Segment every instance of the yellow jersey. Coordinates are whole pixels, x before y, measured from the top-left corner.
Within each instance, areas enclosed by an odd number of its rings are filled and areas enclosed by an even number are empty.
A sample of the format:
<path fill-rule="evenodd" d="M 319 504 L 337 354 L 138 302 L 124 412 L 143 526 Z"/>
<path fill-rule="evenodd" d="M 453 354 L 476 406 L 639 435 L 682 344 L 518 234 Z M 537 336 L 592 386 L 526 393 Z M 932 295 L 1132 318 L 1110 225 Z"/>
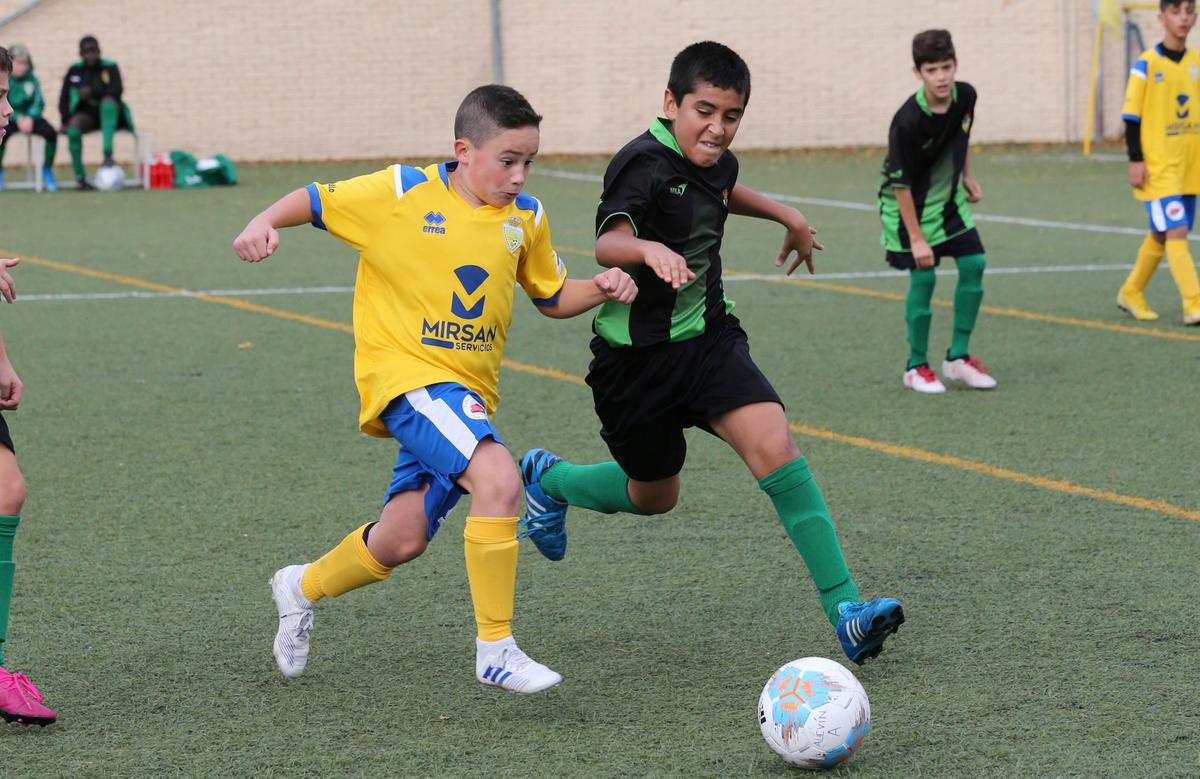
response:
<path fill-rule="evenodd" d="M 361 401 L 360 428 L 372 436 L 391 437 L 379 416 L 393 399 L 408 391 L 440 382 L 457 382 L 478 393 L 491 414 L 498 404 L 499 367 L 511 318 L 515 285 L 520 284 L 536 305 L 553 305 L 564 283 L 567 271 L 552 248 L 549 224 L 540 201 L 524 192 L 508 207 L 472 207 L 453 190 L 448 175 L 458 163 L 450 162 L 419 168 L 398 164 L 374 173 L 334 183 L 308 185 L 312 224 L 333 234 L 360 252 L 353 302 L 355 349 L 355 378 Z"/>
<path fill-rule="evenodd" d="M 1178 63 L 1167 56 L 1160 43 L 1141 55 L 1131 69 L 1122 114 L 1124 119 L 1140 123 L 1140 139 L 1149 179 L 1143 188 L 1134 190 L 1135 198 L 1145 201 L 1176 195 L 1200 193 L 1200 57 L 1193 49 L 1187 49 Z"/>

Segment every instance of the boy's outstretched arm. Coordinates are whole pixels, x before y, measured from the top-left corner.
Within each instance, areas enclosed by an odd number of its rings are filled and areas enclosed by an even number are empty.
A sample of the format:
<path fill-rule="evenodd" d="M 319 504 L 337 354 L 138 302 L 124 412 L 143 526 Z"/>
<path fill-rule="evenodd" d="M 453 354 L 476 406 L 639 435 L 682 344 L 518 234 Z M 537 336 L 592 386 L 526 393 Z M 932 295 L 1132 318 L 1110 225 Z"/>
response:
<path fill-rule="evenodd" d="M 741 184 L 736 184 L 729 198 L 729 209 L 731 213 L 776 221 L 787 229 L 781 250 L 775 261 L 776 267 L 783 267 L 792 252 L 796 251 L 797 257 L 785 270 L 785 275 L 789 275 L 802 263 L 806 265 L 810 275 L 814 273 L 812 254 L 814 250 L 822 250 L 824 246 L 813 238 L 817 231 L 811 228 L 803 214 L 796 209 L 777 202 Z"/>
<path fill-rule="evenodd" d="M 642 264 L 650 267 L 659 278 L 676 289 L 695 278 L 695 273 L 688 269 L 685 258 L 658 242 L 638 238 L 632 223 L 624 219 L 614 219 L 597 239 L 595 252 L 597 261 L 601 266 L 612 268 L 632 268 Z"/>
<path fill-rule="evenodd" d="M 553 305 L 549 306 L 539 305 L 537 310 L 549 317 L 559 319 L 569 318 L 587 311 L 609 300 L 628 305 L 632 303 L 637 294 L 637 287 L 631 276 L 620 268 L 611 268 L 589 280 L 573 279 L 566 279 Z"/>
<path fill-rule="evenodd" d="M 296 226 L 309 223 L 312 218 L 311 206 L 309 193 L 305 188 L 300 188 L 284 196 L 251 220 L 235 240 L 233 246 L 238 257 L 247 262 L 257 262 L 265 259 L 273 254 L 279 243 L 278 228 Z"/>

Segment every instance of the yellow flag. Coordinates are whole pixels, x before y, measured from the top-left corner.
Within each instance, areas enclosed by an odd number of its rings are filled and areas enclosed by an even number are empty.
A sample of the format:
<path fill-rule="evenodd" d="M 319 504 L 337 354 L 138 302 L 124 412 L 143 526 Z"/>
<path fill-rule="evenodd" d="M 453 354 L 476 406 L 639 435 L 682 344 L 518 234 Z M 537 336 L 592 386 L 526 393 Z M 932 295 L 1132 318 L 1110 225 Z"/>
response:
<path fill-rule="evenodd" d="M 1120 3 L 1116 0 L 1099 0 L 1098 13 L 1099 21 L 1113 33 L 1119 34 L 1122 24 L 1122 17 Z"/>

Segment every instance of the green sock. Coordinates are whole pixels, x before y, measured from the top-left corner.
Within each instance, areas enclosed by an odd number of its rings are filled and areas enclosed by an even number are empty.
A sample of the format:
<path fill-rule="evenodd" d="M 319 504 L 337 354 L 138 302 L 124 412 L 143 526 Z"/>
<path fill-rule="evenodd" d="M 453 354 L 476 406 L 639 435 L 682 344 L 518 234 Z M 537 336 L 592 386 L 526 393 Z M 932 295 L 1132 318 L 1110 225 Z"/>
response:
<path fill-rule="evenodd" d="M 975 325 L 983 296 L 983 276 L 986 263 L 985 254 L 976 254 L 956 259 L 959 275 L 955 292 L 954 305 L 954 330 L 950 348 L 947 353 L 947 358 L 952 360 L 969 356 L 969 340 Z"/>
<path fill-rule="evenodd" d="M 12 560 L 13 541 L 19 521 L 19 516 L 13 515 L 0 515 L 0 667 L 4 661 L 4 646 L 7 635 L 7 629 L 15 565 Z"/>
<path fill-rule="evenodd" d="M 48 168 L 53 167 L 56 154 L 57 143 L 57 139 L 54 141 L 46 142 L 44 145 L 43 166 Z"/>
<path fill-rule="evenodd" d="M 112 158 L 114 137 L 117 127 L 119 114 L 119 106 L 116 101 L 107 99 L 101 102 L 99 110 L 101 131 L 102 131 L 103 154 L 105 159 Z"/>
<path fill-rule="evenodd" d="M 615 461 L 586 465 L 577 465 L 562 460 L 545 471 L 540 481 L 542 487 L 551 497 L 569 504 L 604 513 L 614 513 L 621 512 L 639 515 L 646 515 L 631 500 L 628 493 L 628 477 Z"/>
<path fill-rule="evenodd" d="M 936 282 L 935 268 L 927 269 L 915 269 L 910 272 L 910 285 L 905 304 L 905 313 L 910 351 L 907 367 L 909 369 L 928 362 L 927 354 L 930 325 L 932 316 L 931 301 Z"/>
<path fill-rule="evenodd" d="M 836 626 L 839 618 L 838 605 L 845 601 L 859 601 L 859 591 L 848 570 L 827 506 L 804 458 L 800 457 L 776 470 L 759 480 L 759 487 L 770 496 L 786 532 L 803 559 L 819 592 L 821 605 L 831 623 Z"/>
<path fill-rule="evenodd" d="M 85 171 L 82 159 L 82 131 L 75 127 L 67 127 L 68 143 L 68 147 L 72 162 L 74 176 L 78 179 L 83 179 L 85 176 Z"/>

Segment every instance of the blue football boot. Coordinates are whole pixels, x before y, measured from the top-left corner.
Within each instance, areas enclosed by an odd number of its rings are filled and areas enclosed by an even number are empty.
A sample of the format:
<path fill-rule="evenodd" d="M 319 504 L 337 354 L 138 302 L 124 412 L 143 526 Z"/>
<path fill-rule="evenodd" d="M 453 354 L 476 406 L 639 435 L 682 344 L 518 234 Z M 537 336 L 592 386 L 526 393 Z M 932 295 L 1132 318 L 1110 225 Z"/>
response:
<path fill-rule="evenodd" d="M 532 449 L 522 456 L 520 466 L 527 505 L 525 516 L 518 523 L 518 538 L 529 537 L 544 556 L 553 561 L 562 560 L 565 555 L 567 542 L 565 519 L 568 504 L 550 497 L 540 485 L 541 476 L 561 458 L 544 449 Z"/>
<path fill-rule="evenodd" d="M 880 598 L 866 602 L 843 602 L 838 607 L 840 618 L 835 631 L 848 658 L 860 666 L 867 660 L 880 654 L 884 640 L 898 629 L 905 619 L 900 601 L 892 598 Z"/>
<path fill-rule="evenodd" d="M 48 192 L 55 192 L 58 190 L 58 186 L 56 178 L 52 168 L 49 166 L 44 166 L 42 169 L 42 176 L 44 189 Z"/>

